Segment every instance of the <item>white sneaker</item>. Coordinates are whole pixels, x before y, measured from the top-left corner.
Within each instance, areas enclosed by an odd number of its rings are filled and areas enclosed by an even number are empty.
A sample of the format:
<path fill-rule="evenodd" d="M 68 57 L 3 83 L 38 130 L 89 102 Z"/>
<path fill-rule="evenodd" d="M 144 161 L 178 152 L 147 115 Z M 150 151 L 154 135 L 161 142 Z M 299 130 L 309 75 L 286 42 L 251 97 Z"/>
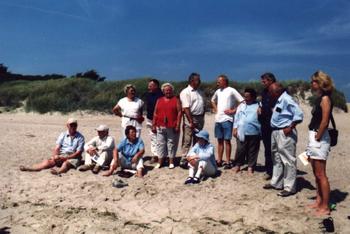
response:
<path fill-rule="evenodd" d="M 175 168 L 174 164 L 171 163 L 169 166 L 169 169 L 174 169 Z"/>
<path fill-rule="evenodd" d="M 154 168 L 159 169 L 161 167 L 160 163 L 157 163 Z"/>

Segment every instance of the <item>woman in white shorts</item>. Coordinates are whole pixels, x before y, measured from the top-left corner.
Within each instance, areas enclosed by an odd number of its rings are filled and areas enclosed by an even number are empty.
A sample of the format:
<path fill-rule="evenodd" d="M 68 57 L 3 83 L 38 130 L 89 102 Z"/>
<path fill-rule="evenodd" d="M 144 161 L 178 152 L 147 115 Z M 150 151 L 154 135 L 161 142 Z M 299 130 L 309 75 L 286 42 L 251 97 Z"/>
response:
<path fill-rule="evenodd" d="M 334 88 L 333 82 L 330 76 L 321 71 L 316 71 L 311 77 L 311 87 L 316 97 L 316 98 L 312 112 L 312 118 L 309 127 L 309 140 L 307 148 L 307 154 L 311 163 L 315 177 L 317 190 L 316 201 L 308 206 L 310 208 L 315 209 L 315 215 L 330 215 L 329 202 L 330 187 L 326 172 L 326 164 L 330 149 L 330 138 L 327 130 L 332 111 L 332 104 L 331 95 Z"/>

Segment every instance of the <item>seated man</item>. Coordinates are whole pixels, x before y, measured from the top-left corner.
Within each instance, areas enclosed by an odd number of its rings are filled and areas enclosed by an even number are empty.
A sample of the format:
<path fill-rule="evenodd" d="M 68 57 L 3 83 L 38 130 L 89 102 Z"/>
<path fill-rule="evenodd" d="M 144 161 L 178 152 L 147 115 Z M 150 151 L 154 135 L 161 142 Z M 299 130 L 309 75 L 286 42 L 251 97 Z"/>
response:
<path fill-rule="evenodd" d="M 84 138 L 77 130 L 77 119 L 69 118 L 66 125 L 68 130 L 61 133 L 56 142 L 56 146 L 53 152 L 53 156 L 49 159 L 45 160 L 38 164 L 35 164 L 30 167 L 20 166 L 20 171 L 40 171 L 43 169 L 48 169 L 56 166 L 61 167 L 57 170 L 51 168 L 51 173 L 56 175 L 67 172 L 72 167 L 76 168 L 80 165 L 81 161 L 81 155 L 83 151 L 84 143 Z"/>
<path fill-rule="evenodd" d="M 187 156 L 187 160 L 189 163 L 189 175 L 184 184 L 195 184 L 200 182 L 201 176 L 215 176 L 217 173 L 217 167 L 215 159 L 214 150 L 214 146 L 209 143 L 209 134 L 206 130 L 202 130 L 195 135 L 198 140 L 196 144 L 192 147 Z M 196 169 L 196 174 L 194 173 Z"/>
<path fill-rule="evenodd" d="M 113 150 L 115 147 L 115 142 L 113 137 L 109 136 L 109 128 L 105 125 L 100 125 L 96 130 L 98 135 L 85 144 L 84 148 L 85 150 L 85 163 L 83 166 L 79 167 L 79 171 L 83 171 L 92 170 L 92 172 L 96 174 L 100 171 L 102 167 L 105 167 L 109 165 L 113 158 Z"/>
<path fill-rule="evenodd" d="M 136 128 L 130 125 L 125 128 L 125 134 L 126 138 L 121 141 L 113 153 L 113 160 L 110 167 L 109 171 L 108 171 L 102 175 L 106 176 L 110 176 L 119 165 L 123 169 L 130 169 L 137 170 L 136 176 L 143 177 L 143 171 L 144 167 L 142 158 L 145 151 L 144 148 L 144 144 L 141 138 L 136 138 Z"/>

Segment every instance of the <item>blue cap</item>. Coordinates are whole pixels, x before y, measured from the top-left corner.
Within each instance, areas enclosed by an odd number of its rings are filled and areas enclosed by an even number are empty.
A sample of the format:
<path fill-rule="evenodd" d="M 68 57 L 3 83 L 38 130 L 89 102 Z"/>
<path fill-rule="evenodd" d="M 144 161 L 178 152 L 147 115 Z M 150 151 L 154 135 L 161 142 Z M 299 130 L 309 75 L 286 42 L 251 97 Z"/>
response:
<path fill-rule="evenodd" d="M 196 137 L 201 138 L 209 142 L 209 134 L 206 130 L 203 130 L 199 131 L 196 135 Z"/>

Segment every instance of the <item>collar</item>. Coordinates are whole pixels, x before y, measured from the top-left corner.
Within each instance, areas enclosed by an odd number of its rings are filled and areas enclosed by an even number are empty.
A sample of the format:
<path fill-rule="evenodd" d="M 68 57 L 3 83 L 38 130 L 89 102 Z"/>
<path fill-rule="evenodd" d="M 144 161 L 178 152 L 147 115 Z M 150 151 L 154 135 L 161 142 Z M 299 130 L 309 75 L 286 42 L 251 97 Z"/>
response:
<path fill-rule="evenodd" d="M 277 102 L 280 103 L 285 96 L 288 95 L 286 91 L 284 91 L 278 99 Z"/>
<path fill-rule="evenodd" d="M 132 145 L 137 143 L 139 138 L 136 138 L 135 143 L 134 143 L 128 140 L 130 139 L 126 138 L 124 139 L 126 139 L 126 143 L 129 144 L 131 144 Z"/>
<path fill-rule="evenodd" d="M 71 136 L 69 133 L 68 129 L 66 132 L 66 136 L 68 137 Z M 74 136 L 71 137 L 76 137 L 78 133 L 77 131 Z"/>
<path fill-rule="evenodd" d="M 190 91 L 193 92 L 198 90 L 196 89 L 194 89 L 190 84 L 187 86 Z"/>

